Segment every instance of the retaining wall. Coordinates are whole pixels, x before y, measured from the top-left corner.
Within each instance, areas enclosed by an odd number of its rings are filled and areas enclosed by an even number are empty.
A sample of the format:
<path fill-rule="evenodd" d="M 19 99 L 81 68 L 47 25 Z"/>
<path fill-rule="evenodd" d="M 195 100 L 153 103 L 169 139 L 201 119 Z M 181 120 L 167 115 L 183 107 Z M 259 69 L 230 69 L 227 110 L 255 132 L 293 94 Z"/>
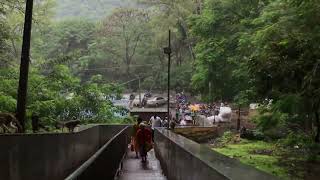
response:
<path fill-rule="evenodd" d="M 187 127 L 178 127 L 174 129 L 174 132 L 181 135 L 186 137 L 194 141 L 199 143 L 206 142 L 211 139 L 213 139 L 219 136 L 219 128 L 218 126 L 206 127 L 201 127 L 197 126 L 191 127 L 185 126 Z"/>
<path fill-rule="evenodd" d="M 83 163 L 101 147 L 105 143 L 118 132 L 126 126 L 118 125 L 114 126 L 102 125 L 96 125 L 96 126 L 74 133 L 60 133 L 38 134 L 30 134 L 0 135 L 0 179 L 9 180 L 26 180 L 24 179 L 41 180 L 45 179 L 47 180 L 51 180 L 63 179 Z"/>

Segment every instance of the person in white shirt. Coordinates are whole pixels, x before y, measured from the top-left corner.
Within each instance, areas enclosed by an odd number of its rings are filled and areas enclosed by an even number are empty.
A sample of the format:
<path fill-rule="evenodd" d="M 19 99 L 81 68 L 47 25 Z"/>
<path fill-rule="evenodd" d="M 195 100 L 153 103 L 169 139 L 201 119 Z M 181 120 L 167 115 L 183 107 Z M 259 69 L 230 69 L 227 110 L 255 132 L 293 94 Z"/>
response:
<path fill-rule="evenodd" d="M 150 119 L 150 123 L 152 123 L 156 117 L 157 116 L 152 116 Z"/>
<path fill-rule="evenodd" d="M 161 127 L 161 121 L 162 121 L 160 117 L 155 115 L 150 118 L 152 133 L 152 141 L 154 141 L 154 132 L 156 127 Z"/>

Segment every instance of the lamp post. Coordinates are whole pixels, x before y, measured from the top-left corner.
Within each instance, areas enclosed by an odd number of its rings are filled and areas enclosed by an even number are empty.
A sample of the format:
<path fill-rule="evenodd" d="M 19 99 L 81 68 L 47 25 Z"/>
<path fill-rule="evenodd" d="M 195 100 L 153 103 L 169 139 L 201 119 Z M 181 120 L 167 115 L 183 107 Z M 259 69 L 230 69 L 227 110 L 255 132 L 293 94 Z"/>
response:
<path fill-rule="evenodd" d="M 168 47 L 165 47 L 164 49 L 164 53 L 168 55 L 168 79 L 167 84 L 168 82 L 167 89 L 167 96 L 168 94 L 167 101 L 167 109 L 168 125 L 168 129 L 170 126 L 170 74 L 171 58 L 171 52 L 172 54 L 171 45 L 171 30 L 169 30 L 168 39 Z"/>
<path fill-rule="evenodd" d="M 33 0 L 26 0 L 25 18 L 23 36 L 22 48 L 21 57 L 20 71 L 19 82 L 18 92 L 17 105 L 17 112 L 16 116 L 20 123 L 22 127 L 20 131 L 24 132 L 25 130 L 25 125 L 26 103 L 27 95 L 28 75 L 29 71 L 30 53 L 30 44 L 31 36 L 32 22 Z"/>

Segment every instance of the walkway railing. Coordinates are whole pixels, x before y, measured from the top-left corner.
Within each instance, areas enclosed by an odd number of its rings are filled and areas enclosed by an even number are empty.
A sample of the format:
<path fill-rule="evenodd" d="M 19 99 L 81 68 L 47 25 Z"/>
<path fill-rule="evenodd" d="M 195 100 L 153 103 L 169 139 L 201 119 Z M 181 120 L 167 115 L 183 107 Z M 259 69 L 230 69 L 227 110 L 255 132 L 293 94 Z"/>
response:
<path fill-rule="evenodd" d="M 212 150 L 208 146 L 199 144 L 193 141 L 164 128 L 156 129 L 155 136 L 155 151 L 158 159 L 160 160 L 161 166 L 166 176 L 171 180 L 226 180 L 273 180 L 278 178 L 247 165 L 240 163 L 240 161 L 230 158 Z"/>
<path fill-rule="evenodd" d="M 10 179 L 14 180 L 27 179 L 62 179 L 68 177 L 65 179 L 114 179 L 115 176 L 126 153 L 130 138 L 132 127 L 127 125 L 118 126 L 98 125 L 76 133 L 44 134 L 18 135 L 8 135 L 0 136 L 0 146 L 3 150 L 0 154 L 0 179 Z M 161 166 L 166 176 L 171 180 L 209 180 L 213 179 L 222 180 L 228 180 L 232 179 L 241 180 L 271 180 L 276 179 L 275 177 L 249 166 L 243 164 L 238 161 L 213 151 L 205 145 L 201 145 L 191 140 L 163 128 L 155 131 L 155 152 L 161 163 Z"/>
<path fill-rule="evenodd" d="M 54 133 L 20 134 L 12 134 L 0 135 L 0 145 L 1 149 L 0 158 L 0 179 L 13 180 L 36 179 L 43 179 L 50 180 L 63 179 L 69 175 L 80 166 L 94 154 L 113 137 L 128 125 L 91 125 L 78 132 L 72 133 Z"/>
<path fill-rule="evenodd" d="M 120 164 L 127 150 L 127 147 L 130 141 L 131 126 L 127 126 L 112 138 L 104 145 L 92 156 L 75 171 L 65 179 L 70 180 L 75 179 L 79 180 L 84 179 L 113 179 L 116 174 Z"/>

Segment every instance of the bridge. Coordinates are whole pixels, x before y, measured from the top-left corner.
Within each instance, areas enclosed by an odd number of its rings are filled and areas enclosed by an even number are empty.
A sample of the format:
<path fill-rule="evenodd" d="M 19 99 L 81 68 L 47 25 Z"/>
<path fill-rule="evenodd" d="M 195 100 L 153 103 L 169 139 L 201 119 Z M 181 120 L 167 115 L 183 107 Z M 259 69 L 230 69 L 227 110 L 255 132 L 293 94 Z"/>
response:
<path fill-rule="evenodd" d="M 95 179 L 116 180 L 205 180 L 253 180 L 257 179 L 262 180 L 278 179 L 271 175 L 211 150 L 208 146 L 199 144 L 170 130 L 163 128 L 156 129 L 154 149 L 150 152 L 148 158 L 150 162 L 145 165 L 141 164 L 139 159 L 135 159 L 133 154 L 128 149 L 132 127 L 129 125 L 93 125 L 74 133 L 17 134 L 4 135 L 0 135 L 0 146 L 1 150 L 0 157 L 0 179 L 13 180 L 31 179 L 33 180 L 42 179 L 51 180 L 66 179 L 70 180 L 75 179 L 85 179 L 91 180 Z"/>

